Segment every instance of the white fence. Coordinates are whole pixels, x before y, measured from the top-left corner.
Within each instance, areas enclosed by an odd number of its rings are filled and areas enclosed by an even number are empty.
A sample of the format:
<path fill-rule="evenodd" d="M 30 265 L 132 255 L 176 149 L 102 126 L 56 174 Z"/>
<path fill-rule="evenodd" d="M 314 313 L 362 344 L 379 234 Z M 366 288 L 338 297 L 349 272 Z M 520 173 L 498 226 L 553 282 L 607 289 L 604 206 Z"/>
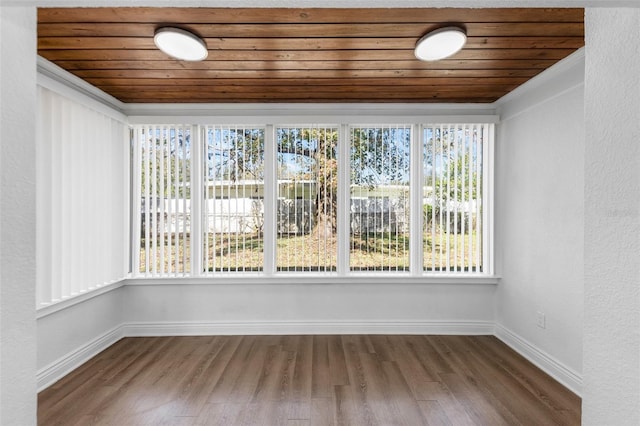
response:
<path fill-rule="evenodd" d="M 230 198 L 228 199 L 211 199 L 203 201 L 203 231 L 214 233 L 243 233 L 250 234 L 262 232 L 264 212 L 263 200 L 247 198 Z M 408 207 L 405 200 L 393 199 L 386 197 L 351 199 L 350 216 L 350 224 L 352 233 L 386 232 L 399 233 L 409 232 Z M 277 204 L 277 233 L 282 234 L 305 234 L 311 232 L 316 222 L 316 210 L 314 201 L 306 199 L 278 199 Z M 164 224 L 164 233 L 189 232 L 190 226 L 190 200 L 181 200 L 159 199 L 149 215 L 150 220 L 164 211 L 165 221 L 158 220 L 158 224 Z M 142 232 L 144 236 L 146 213 L 144 203 L 142 207 Z M 158 227 L 158 233 L 163 231 Z"/>

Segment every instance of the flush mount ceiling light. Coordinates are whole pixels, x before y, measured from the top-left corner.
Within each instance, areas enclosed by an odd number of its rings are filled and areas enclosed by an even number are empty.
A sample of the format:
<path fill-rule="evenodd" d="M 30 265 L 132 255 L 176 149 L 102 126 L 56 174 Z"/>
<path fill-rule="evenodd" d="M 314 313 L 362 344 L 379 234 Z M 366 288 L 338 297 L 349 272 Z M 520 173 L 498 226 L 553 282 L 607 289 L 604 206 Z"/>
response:
<path fill-rule="evenodd" d="M 172 27 L 164 27 L 156 30 L 154 38 L 155 45 L 162 51 L 173 58 L 186 61 L 200 61 L 205 59 L 208 55 L 207 47 L 202 39 L 188 31 Z"/>
<path fill-rule="evenodd" d="M 417 59 L 424 61 L 434 61 L 443 59 L 453 55 L 462 49 L 467 39 L 464 29 L 453 26 L 436 29 L 428 33 L 417 42 L 414 53 Z"/>

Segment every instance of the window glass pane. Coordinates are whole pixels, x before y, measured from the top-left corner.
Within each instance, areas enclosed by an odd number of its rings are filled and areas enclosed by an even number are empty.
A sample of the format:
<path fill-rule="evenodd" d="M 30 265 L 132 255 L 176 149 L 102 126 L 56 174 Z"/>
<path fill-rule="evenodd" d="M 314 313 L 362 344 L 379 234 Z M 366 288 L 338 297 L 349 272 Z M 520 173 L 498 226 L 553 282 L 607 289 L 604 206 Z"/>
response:
<path fill-rule="evenodd" d="M 431 125 L 424 128 L 423 165 L 424 180 L 423 187 L 423 270 L 428 271 L 459 272 L 482 272 L 482 157 L 484 125 L 477 125 Z"/>
<path fill-rule="evenodd" d="M 190 222 L 191 132 L 189 127 L 161 126 L 139 126 L 134 129 L 134 135 L 140 150 L 141 211 L 140 218 L 140 273 L 147 276 L 183 274 L 190 272 Z"/>
<path fill-rule="evenodd" d="M 415 255 L 414 270 L 426 273 L 484 273 L 490 271 L 490 246 L 482 231 L 490 217 L 481 201 L 491 188 L 484 188 L 483 175 L 490 153 L 485 147 L 492 132 L 492 124 L 425 124 L 420 143 L 413 140 L 413 125 L 372 125 L 348 126 L 349 152 L 345 158 L 338 158 L 339 127 L 318 125 L 273 126 L 274 146 L 271 159 L 265 158 L 265 126 L 227 125 L 188 126 L 180 125 L 138 125 L 132 127 L 134 168 L 132 207 L 133 272 L 144 277 L 189 275 L 193 264 L 203 265 L 193 276 L 227 273 L 264 272 L 265 251 L 277 272 L 337 272 L 338 246 L 350 250 L 348 272 L 410 272 L 410 242 L 423 250 Z M 338 236 L 338 183 L 338 164 L 342 160 L 349 169 L 347 204 L 339 209 L 345 213 L 340 224 L 349 224 L 349 232 Z M 264 210 L 265 192 L 274 208 L 266 217 L 274 220 L 273 227 L 266 229 Z M 412 152 L 420 156 L 413 176 L 422 176 L 422 182 L 410 182 Z M 423 220 L 410 237 L 410 217 Z M 193 168 L 200 177 L 192 181 L 192 149 L 198 162 Z M 417 211 L 410 212 L 410 192 L 416 197 Z M 191 242 L 197 245 L 198 262 L 192 262 Z M 265 189 L 265 173 L 276 173 L 266 177 L 274 186 Z M 192 182 L 196 185 L 198 194 L 191 194 Z M 192 224 L 198 235 L 190 235 Z"/>
<path fill-rule="evenodd" d="M 300 127 L 276 127 L 277 161 L 277 183 L 276 218 L 277 226 L 276 271 L 316 271 L 327 272 L 336 270 L 337 254 L 336 234 L 337 196 L 337 154 L 338 128 L 318 126 Z"/>
<path fill-rule="evenodd" d="M 264 128 L 258 127 L 230 126 L 208 126 L 206 130 L 204 145 L 204 200 L 202 205 L 203 213 L 203 252 L 205 273 L 241 271 L 262 271 L 264 261 L 263 218 L 264 184 Z"/>
<path fill-rule="evenodd" d="M 411 126 L 378 126 L 374 127 L 351 127 L 351 144 L 350 167 L 351 172 L 350 223 L 350 270 L 355 271 L 409 271 L 409 186 L 410 162 Z"/>

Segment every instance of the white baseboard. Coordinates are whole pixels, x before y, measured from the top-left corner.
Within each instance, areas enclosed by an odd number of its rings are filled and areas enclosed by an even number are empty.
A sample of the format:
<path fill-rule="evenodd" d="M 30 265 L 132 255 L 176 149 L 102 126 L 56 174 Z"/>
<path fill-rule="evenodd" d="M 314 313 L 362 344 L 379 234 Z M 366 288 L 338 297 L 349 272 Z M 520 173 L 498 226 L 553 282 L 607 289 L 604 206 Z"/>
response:
<path fill-rule="evenodd" d="M 123 337 L 123 326 L 117 326 L 82 346 L 37 371 L 37 388 L 39 392 L 45 389 L 102 351 L 106 349 L 115 343 Z"/>
<path fill-rule="evenodd" d="M 409 334 L 442 335 L 494 335 L 576 394 L 581 396 L 582 384 L 582 376 L 503 326 L 490 321 L 220 321 L 218 322 L 133 322 L 120 325 L 39 370 L 37 376 L 38 391 L 45 389 L 96 355 L 124 337 L 218 335 L 278 335 L 295 334 L 299 335 L 328 334 Z"/>
<path fill-rule="evenodd" d="M 279 335 L 294 334 L 299 335 L 322 334 L 436 334 L 479 335 L 492 335 L 494 331 L 494 323 L 490 321 L 234 321 L 221 321 L 217 322 L 135 322 L 124 325 L 124 336 L 171 336 L 194 335 Z"/>
<path fill-rule="evenodd" d="M 510 330 L 500 324 L 495 323 L 495 336 L 538 367 L 576 394 L 581 397 L 582 387 L 582 376 L 578 373 L 553 357 Z"/>
<path fill-rule="evenodd" d="M 39 370 L 37 374 L 38 392 L 42 391 L 96 355 L 124 337 L 216 335 L 273 335 L 296 334 L 428 334 L 493 335 L 493 322 L 489 321 L 304 321 L 258 321 L 234 322 L 133 322 L 120 325 Z"/>

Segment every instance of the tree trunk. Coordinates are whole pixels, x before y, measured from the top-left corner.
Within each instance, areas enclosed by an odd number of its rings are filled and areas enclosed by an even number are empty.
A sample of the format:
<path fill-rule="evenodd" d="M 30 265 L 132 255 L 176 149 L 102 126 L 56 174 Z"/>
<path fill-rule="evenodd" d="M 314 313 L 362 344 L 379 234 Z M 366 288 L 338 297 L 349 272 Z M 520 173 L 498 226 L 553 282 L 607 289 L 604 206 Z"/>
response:
<path fill-rule="evenodd" d="M 315 237 L 318 239 L 327 239 L 332 237 L 335 233 L 335 223 L 333 219 L 330 214 L 325 214 L 319 211 L 316 217 L 316 224 L 313 232 Z"/>

